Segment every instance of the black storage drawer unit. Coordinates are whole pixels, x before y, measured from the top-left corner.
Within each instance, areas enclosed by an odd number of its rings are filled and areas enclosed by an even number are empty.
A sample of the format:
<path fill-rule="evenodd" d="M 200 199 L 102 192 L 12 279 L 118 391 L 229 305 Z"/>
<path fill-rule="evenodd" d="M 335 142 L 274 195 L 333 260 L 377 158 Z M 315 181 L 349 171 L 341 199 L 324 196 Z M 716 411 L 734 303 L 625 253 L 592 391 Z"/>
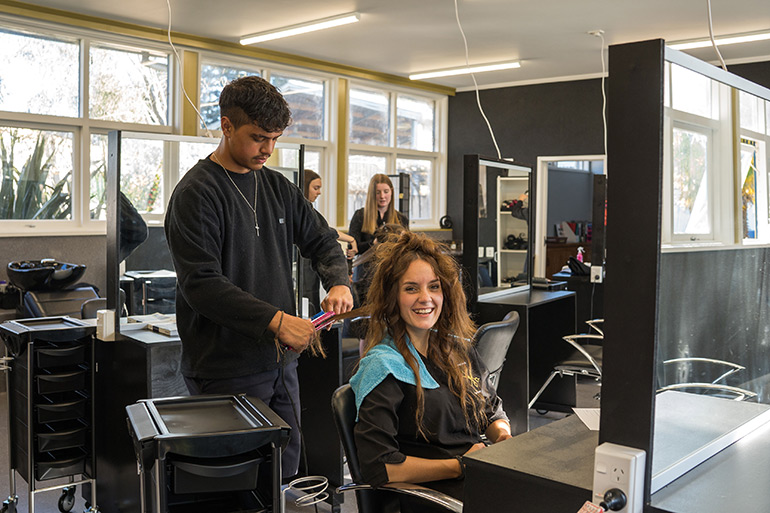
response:
<path fill-rule="evenodd" d="M 0 324 L 0 335 L 12 359 L 10 363 L 8 399 L 9 405 L 11 472 L 16 471 L 29 485 L 29 494 L 34 495 L 37 481 L 82 475 L 84 480 L 92 480 L 94 476 L 93 423 L 93 336 L 95 328 L 78 319 L 67 317 L 46 317 L 11 321 Z"/>

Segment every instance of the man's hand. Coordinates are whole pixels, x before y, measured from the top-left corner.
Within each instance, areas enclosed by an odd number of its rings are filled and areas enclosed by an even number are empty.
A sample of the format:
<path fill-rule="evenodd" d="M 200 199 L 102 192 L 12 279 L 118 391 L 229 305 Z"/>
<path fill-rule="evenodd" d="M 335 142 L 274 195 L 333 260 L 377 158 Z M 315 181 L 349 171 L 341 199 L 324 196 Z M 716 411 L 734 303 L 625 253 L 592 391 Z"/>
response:
<path fill-rule="evenodd" d="M 332 311 L 336 314 L 346 313 L 353 308 L 353 300 L 349 286 L 338 285 L 331 288 L 327 295 L 322 302 L 321 306 L 323 310 L 327 312 Z"/>
<path fill-rule="evenodd" d="M 290 347 L 297 352 L 302 352 L 310 343 L 314 335 L 315 331 L 311 322 L 307 320 L 287 314 L 283 313 L 283 319 L 280 323 L 280 330 L 278 325 L 282 314 L 279 310 L 271 321 L 268 327 L 273 333 L 277 333 L 277 337 L 280 342 Z"/>
<path fill-rule="evenodd" d="M 357 244 L 355 240 L 355 239 L 347 245 L 349 246 L 345 253 L 348 259 L 352 259 L 358 252 Z"/>

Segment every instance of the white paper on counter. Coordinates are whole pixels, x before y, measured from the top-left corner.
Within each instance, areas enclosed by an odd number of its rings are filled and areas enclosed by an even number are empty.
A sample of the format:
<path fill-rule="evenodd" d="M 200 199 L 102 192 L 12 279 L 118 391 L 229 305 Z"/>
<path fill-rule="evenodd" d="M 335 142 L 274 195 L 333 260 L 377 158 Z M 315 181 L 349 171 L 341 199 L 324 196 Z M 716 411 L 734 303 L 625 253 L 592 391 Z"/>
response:
<path fill-rule="evenodd" d="M 599 431 L 600 419 L 600 408 L 573 408 L 573 410 L 581 420 L 590 430 L 595 431 Z"/>

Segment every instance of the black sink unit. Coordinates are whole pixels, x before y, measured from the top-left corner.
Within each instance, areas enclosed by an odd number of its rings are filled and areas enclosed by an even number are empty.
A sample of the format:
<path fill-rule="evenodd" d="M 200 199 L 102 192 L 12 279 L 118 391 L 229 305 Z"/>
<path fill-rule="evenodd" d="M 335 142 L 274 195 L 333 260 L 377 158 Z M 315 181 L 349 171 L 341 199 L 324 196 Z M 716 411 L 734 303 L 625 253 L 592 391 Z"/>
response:
<path fill-rule="evenodd" d="M 29 504 L 33 504 L 34 494 L 58 488 L 63 489 L 60 510 L 67 511 L 62 505 L 70 503 L 77 484 L 93 484 L 95 479 L 93 417 L 93 336 L 96 328 L 79 320 L 64 316 L 14 320 L 0 324 L 0 334 L 10 358 L 7 376 L 8 386 L 11 499 L 15 497 L 15 478 L 17 474 L 29 484 Z M 69 477 L 69 483 L 61 486 L 41 486 L 40 481 Z"/>
<path fill-rule="evenodd" d="M 280 512 L 281 450 L 288 442 L 290 427 L 259 399 L 241 394 L 236 396 L 222 395 L 146 399 L 126 407 L 129 428 L 140 469 L 141 512 L 253 512 L 276 513 Z"/>

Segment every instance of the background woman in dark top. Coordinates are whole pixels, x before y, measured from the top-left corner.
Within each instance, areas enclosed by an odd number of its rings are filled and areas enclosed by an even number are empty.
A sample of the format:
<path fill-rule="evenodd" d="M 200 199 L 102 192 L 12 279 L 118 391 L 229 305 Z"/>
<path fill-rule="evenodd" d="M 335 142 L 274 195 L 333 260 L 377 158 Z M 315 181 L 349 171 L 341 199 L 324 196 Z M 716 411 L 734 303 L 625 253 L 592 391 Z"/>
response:
<path fill-rule="evenodd" d="M 486 370 L 480 362 L 472 342 L 475 328 L 466 310 L 466 301 L 457 264 L 440 244 L 422 235 L 406 232 L 396 241 L 388 240 L 377 247 L 377 269 L 373 277 L 364 311 L 370 315 L 366 339 L 365 355 L 356 374 L 351 380 L 358 408 L 358 420 L 354 431 L 363 478 L 375 487 L 390 482 L 432 483 L 428 485 L 460 498 L 463 483 L 455 479 L 462 476 L 461 456 L 483 447 L 481 432 L 494 443 L 511 437 L 510 426 L 499 397 L 485 386 Z"/>
<path fill-rule="evenodd" d="M 302 296 L 308 298 L 310 305 L 310 315 L 317 313 L 320 307 L 320 279 L 316 271 L 312 268 L 310 259 L 302 258 L 303 274 L 303 291 Z M 319 174 L 314 171 L 309 169 L 305 169 L 303 175 L 303 193 L 306 199 L 311 203 L 315 202 L 322 192 L 322 180 Z M 338 239 L 346 244 L 346 255 L 348 259 L 350 270 L 350 261 L 356 253 L 356 243 L 354 238 L 336 230 Z M 317 216 L 321 216 L 320 212 L 315 209 Z"/>
<path fill-rule="evenodd" d="M 350 222 L 349 233 L 356 241 L 358 254 L 363 255 L 374 245 L 376 229 L 386 224 L 399 224 L 408 229 L 408 218 L 396 210 L 393 202 L 394 188 L 389 176 L 382 174 L 376 174 L 370 179 L 365 206 L 355 212 Z M 366 299 L 371 268 L 369 263 L 356 266 L 353 275 L 353 294 L 356 308 L 362 306 Z M 359 339 L 362 348 L 366 329 L 365 323 L 358 321 L 351 323 L 351 334 Z"/>
<path fill-rule="evenodd" d="M 394 188 L 390 178 L 383 174 L 375 174 L 370 181 L 368 189 L 365 207 L 355 211 L 349 226 L 349 234 L 356 240 L 358 247 L 358 253 L 362 254 L 370 248 L 374 240 L 374 232 L 380 226 L 387 223 L 398 223 L 408 229 L 408 218 L 396 210 L 393 202 Z"/>

